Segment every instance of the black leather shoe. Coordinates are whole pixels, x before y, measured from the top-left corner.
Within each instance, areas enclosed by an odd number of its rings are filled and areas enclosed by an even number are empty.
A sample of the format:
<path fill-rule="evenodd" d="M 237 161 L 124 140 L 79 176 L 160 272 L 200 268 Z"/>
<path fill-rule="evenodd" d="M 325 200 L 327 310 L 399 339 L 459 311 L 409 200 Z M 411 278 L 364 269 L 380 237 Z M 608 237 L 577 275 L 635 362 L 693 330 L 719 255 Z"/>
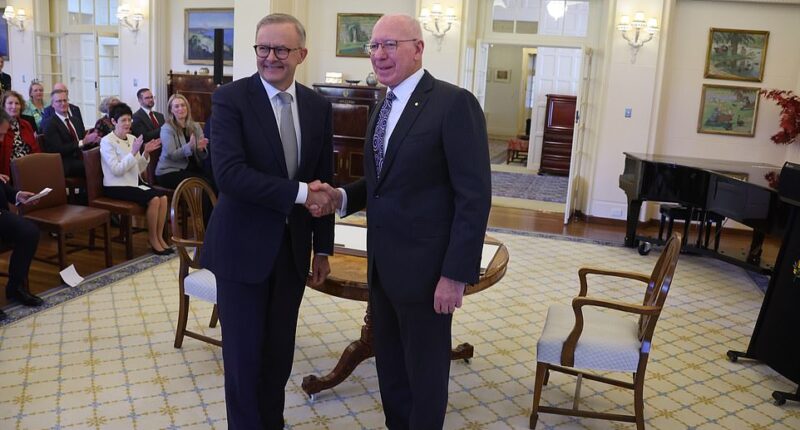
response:
<path fill-rule="evenodd" d="M 8 317 L 2 309 L 0 309 L 0 321 L 7 319 Z"/>
<path fill-rule="evenodd" d="M 6 298 L 15 300 L 26 306 L 40 306 L 45 302 L 39 297 L 34 295 L 27 291 L 20 288 L 6 288 Z"/>
<path fill-rule="evenodd" d="M 163 250 L 159 251 L 151 247 L 151 252 L 152 252 L 156 255 L 164 256 L 173 254 L 174 252 L 171 248 L 167 248 Z"/>

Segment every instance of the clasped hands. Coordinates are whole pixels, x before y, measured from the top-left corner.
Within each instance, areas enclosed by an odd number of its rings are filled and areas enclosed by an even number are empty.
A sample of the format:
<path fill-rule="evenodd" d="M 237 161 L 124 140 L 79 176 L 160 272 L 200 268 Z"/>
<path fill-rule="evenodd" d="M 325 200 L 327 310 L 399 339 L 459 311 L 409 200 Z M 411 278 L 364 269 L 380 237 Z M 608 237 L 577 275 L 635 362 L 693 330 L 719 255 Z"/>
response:
<path fill-rule="evenodd" d="M 333 213 L 341 207 L 342 201 L 342 196 L 341 192 L 330 185 L 317 180 L 308 184 L 308 195 L 304 205 L 314 217 L 319 217 L 329 215 Z"/>

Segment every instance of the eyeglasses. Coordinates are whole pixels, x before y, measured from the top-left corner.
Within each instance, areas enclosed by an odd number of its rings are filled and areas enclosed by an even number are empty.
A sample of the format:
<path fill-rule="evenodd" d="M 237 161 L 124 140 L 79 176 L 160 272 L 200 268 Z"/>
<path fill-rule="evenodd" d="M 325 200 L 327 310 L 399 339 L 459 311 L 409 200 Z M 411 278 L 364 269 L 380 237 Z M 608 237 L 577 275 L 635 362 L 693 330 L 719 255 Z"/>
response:
<path fill-rule="evenodd" d="M 405 40 L 386 40 L 382 42 L 372 42 L 364 45 L 365 52 L 369 54 L 373 54 L 377 52 L 381 46 L 386 52 L 395 52 L 397 49 L 399 43 L 404 42 L 415 42 L 420 39 L 407 39 Z"/>
<path fill-rule="evenodd" d="M 254 45 L 253 47 L 258 58 L 269 58 L 270 52 L 274 52 L 275 57 L 280 60 L 284 60 L 287 59 L 291 51 L 300 50 L 300 47 L 296 48 L 288 48 L 283 46 L 279 46 L 275 47 L 264 45 Z"/>

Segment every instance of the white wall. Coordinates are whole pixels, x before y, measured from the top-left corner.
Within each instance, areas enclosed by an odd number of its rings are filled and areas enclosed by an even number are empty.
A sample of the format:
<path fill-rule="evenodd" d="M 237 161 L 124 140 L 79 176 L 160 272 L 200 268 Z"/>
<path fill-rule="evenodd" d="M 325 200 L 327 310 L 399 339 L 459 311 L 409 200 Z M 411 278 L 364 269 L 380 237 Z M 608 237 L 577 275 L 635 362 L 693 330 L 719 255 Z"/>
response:
<path fill-rule="evenodd" d="M 152 11 L 148 0 L 134 0 L 129 2 L 133 8 L 141 8 L 144 18 L 139 27 L 139 31 L 135 33 L 120 25 L 119 32 L 120 64 L 120 99 L 129 105 L 134 111 L 139 108 L 136 92 L 141 88 L 151 88 L 156 96 L 166 100 L 166 94 L 160 95 L 152 73 L 151 49 L 154 45 L 153 34 L 153 28 L 151 20 Z M 157 103 L 156 110 L 163 110 L 163 104 Z M 163 76 L 162 80 L 166 81 L 166 76 Z"/>
<path fill-rule="evenodd" d="M 490 72 L 486 88 L 485 110 L 487 118 L 487 127 L 490 135 L 504 137 L 512 137 L 518 134 L 519 129 L 518 118 L 519 110 L 522 109 L 520 98 L 525 96 L 521 91 L 522 85 L 522 46 L 500 45 L 490 46 L 488 67 Z M 498 69 L 511 70 L 510 82 L 498 82 L 493 79 L 493 72 Z"/>
<path fill-rule="evenodd" d="M 34 64 L 35 60 L 34 55 L 34 22 L 30 17 L 34 16 L 32 0 L 16 0 L 12 2 L 3 2 L 6 4 L 10 3 L 17 9 L 21 8 L 26 10 L 28 18 L 24 25 L 25 31 L 18 31 L 16 27 L 8 26 L 9 59 L 4 63 L 3 72 L 8 73 L 12 78 L 12 88 L 20 93 L 27 98 L 28 87 L 32 78 L 34 78 Z"/>

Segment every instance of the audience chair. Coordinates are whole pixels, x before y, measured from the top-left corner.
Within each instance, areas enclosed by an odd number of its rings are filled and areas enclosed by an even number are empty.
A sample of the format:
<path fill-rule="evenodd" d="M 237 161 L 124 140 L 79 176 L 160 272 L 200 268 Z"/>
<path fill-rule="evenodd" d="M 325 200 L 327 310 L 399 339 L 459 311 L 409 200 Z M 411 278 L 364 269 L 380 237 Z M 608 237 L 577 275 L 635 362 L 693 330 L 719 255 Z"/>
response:
<path fill-rule="evenodd" d="M 18 189 L 37 192 L 48 186 L 53 191 L 39 200 L 39 204 L 26 208 L 20 205 L 20 214 L 37 223 L 40 229 L 49 233 L 55 233 L 58 241 L 58 266 L 62 269 L 66 268 L 66 235 L 86 230 L 90 230 L 89 249 L 94 250 L 94 229 L 102 227 L 104 234 L 104 244 L 106 267 L 112 267 L 112 261 L 109 235 L 110 219 L 109 212 L 102 209 L 68 204 L 64 174 L 60 154 L 37 153 L 12 160 L 11 171 L 15 185 Z M 83 246 L 78 246 L 69 253 L 88 248 Z M 43 260 L 49 263 L 55 263 L 49 260 Z"/>
<path fill-rule="evenodd" d="M 68 199 L 69 204 L 78 204 L 78 196 L 76 190 L 85 190 L 86 186 L 86 178 L 74 176 L 76 177 L 65 177 L 65 181 Z M 44 134 L 36 134 L 36 140 L 37 144 L 41 151 L 44 151 L 45 145 L 45 138 Z"/>
<path fill-rule="evenodd" d="M 133 243 L 132 236 L 134 232 L 133 223 L 133 216 L 145 216 L 145 208 L 133 202 L 109 198 L 103 195 L 103 175 L 101 161 L 100 148 L 96 147 L 83 152 L 83 157 L 87 180 L 87 191 L 89 206 L 104 209 L 116 214 L 120 215 L 120 239 L 125 245 L 126 259 L 133 259 Z M 141 229 L 137 231 L 145 231 Z"/>
<path fill-rule="evenodd" d="M 539 412 L 636 423 L 638 430 L 644 430 L 643 401 L 644 378 L 654 330 L 670 287 L 680 252 L 681 236 L 676 232 L 668 240 L 650 276 L 644 274 L 587 268 L 579 269 L 580 289 L 578 297 L 574 298 L 571 305 L 552 305 L 548 310 L 542 334 L 537 345 L 537 360 L 532 410 L 529 424 L 531 429 L 535 429 Z M 634 415 L 627 415 L 597 412 L 578 408 L 581 382 L 583 378 L 632 390 L 634 395 Z M 626 303 L 587 296 L 587 275 L 607 276 L 640 281 L 646 286 L 642 303 Z M 572 409 L 539 405 L 543 386 L 547 384 L 551 370 L 577 377 Z M 633 373 L 632 381 L 615 379 L 586 371 L 596 371 Z M 638 315 L 638 321 L 634 318 L 620 313 Z M 597 308 L 605 308 L 610 311 L 602 311 Z"/>
<path fill-rule="evenodd" d="M 172 240 L 176 246 L 180 257 L 179 280 L 179 313 L 174 345 L 175 348 L 181 348 L 184 335 L 222 347 L 222 341 L 186 329 L 191 297 L 214 304 L 209 327 L 216 327 L 218 319 L 216 280 L 214 274 L 200 265 L 200 259 L 205 232 L 203 212 L 203 200 L 206 195 L 211 201 L 212 206 L 216 205 L 217 198 L 212 188 L 206 181 L 199 178 L 187 178 L 179 184 L 175 191 L 170 210 L 170 217 L 173 235 Z M 180 211 L 188 211 L 185 216 Z"/>

